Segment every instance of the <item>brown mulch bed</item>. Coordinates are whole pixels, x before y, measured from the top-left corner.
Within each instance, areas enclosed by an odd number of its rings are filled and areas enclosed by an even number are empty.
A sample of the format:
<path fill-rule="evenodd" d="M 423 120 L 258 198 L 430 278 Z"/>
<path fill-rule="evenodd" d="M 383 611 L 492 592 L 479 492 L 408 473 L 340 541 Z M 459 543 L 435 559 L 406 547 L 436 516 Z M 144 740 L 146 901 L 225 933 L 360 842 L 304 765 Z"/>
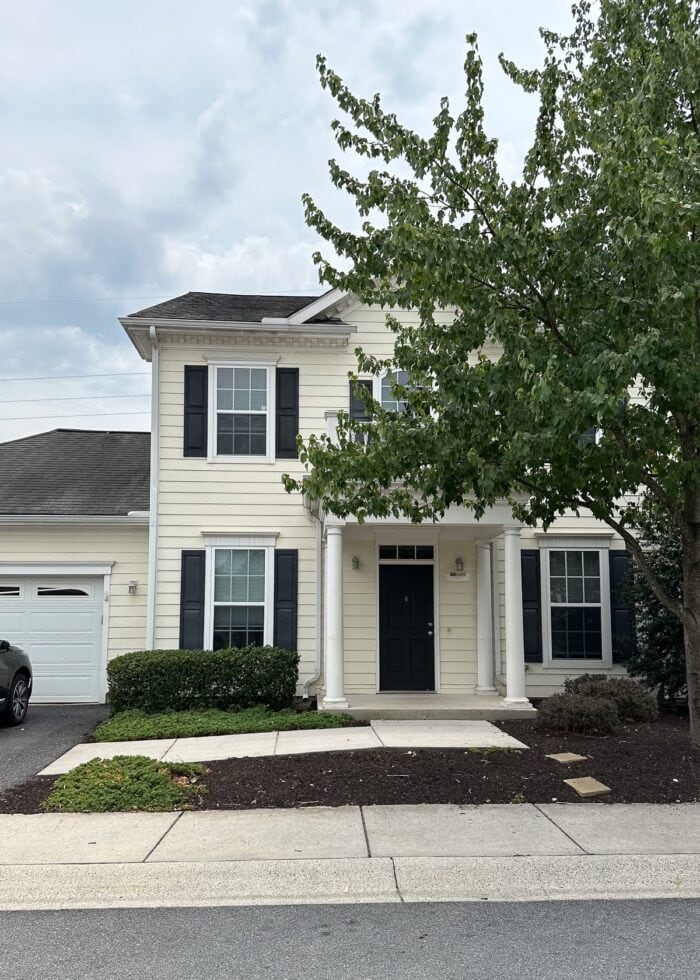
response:
<path fill-rule="evenodd" d="M 667 803 L 700 801 L 700 752 L 689 747 L 687 719 L 663 716 L 655 725 L 625 725 L 615 736 L 595 737 L 542 734 L 530 720 L 501 722 L 498 726 L 530 747 L 527 751 L 400 750 L 386 749 L 230 760 L 209 763 L 210 774 L 204 778 L 209 791 L 202 803 L 205 809 L 239 809 L 320 805 L 450 803 L 575 802 L 581 799 L 562 780 L 576 776 L 593 776 L 611 788 L 612 792 L 594 801 L 606 803 Z M 38 777 L 0 796 L 0 812 L 36 813 L 54 783 L 54 777 Z M 544 757 L 563 750 L 587 756 L 587 761 L 564 765 Z"/>

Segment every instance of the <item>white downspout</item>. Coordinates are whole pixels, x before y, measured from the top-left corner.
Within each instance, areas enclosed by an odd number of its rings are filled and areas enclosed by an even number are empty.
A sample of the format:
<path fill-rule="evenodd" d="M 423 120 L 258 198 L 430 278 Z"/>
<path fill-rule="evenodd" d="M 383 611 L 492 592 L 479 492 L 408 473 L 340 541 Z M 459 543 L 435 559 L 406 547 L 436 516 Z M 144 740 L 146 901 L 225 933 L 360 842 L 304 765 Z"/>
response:
<path fill-rule="evenodd" d="M 151 326 L 149 332 L 152 350 L 151 437 L 150 450 L 150 494 L 149 517 L 148 580 L 146 639 L 146 649 L 153 649 L 155 645 L 155 623 L 157 580 L 157 544 L 158 522 L 158 471 L 159 449 L 159 406 L 160 354 L 155 326 Z"/>
<path fill-rule="evenodd" d="M 316 621 L 315 672 L 304 680 L 302 688 L 302 694 L 305 699 L 309 697 L 309 690 L 312 684 L 316 683 L 321 678 L 322 664 L 322 521 L 312 514 L 308 501 L 304 498 L 304 508 L 307 518 L 315 525 L 316 543 L 316 602 L 315 617 Z"/>

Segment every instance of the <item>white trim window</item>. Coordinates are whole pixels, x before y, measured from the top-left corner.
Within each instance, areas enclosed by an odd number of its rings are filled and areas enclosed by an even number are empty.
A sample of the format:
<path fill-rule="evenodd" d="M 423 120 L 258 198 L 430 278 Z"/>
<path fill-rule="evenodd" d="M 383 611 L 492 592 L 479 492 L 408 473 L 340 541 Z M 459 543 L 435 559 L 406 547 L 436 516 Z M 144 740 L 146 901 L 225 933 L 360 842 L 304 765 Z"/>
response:
<path fill-rule="evenodd" d="M 273 549 L 268 547 L 212 547 L 210 551 L 210 574 L 208 578 L 211 583 L 210 616 L 209 634 L 212 649 L 220 649 L 253 645 L 263 645 L 271 642 L 272 616 L 271 590 L 272 584 L 272 563 Z"/>
<path fill-rule="evenodd" d="M 607 550 L 572 546 L 544 549 L 545 573 L 543 577 L 544 605 L 547 617 L 545 632 L 550 663 L 565 665 L 610 665 L 611 659 L 609 580 Z"/>
<path fill-rule="evenodd" d="M 408 386 L 408 372 L 398 369 L 396 369 L 385 373 L 378 379 L 374 396 L 376 400 L 380 402 L 382 408 L 386 411 L 401 413 L 406 411 L 407 405 L 406 401 L 397 399 L 392 387 L 392 378 L 395 383 L 404 386 Z"/>
<path fill-rule="evenodd" d="M 210 401 L 211 429 L 210 457 L 215 459 L 248 461 L 252 460 L 267 461 L 274 458 L 273 433 L 274 409 L 274 388 L 271 368 L 265 364 L 242 364 L 213 365 L 213 393 Z"/>

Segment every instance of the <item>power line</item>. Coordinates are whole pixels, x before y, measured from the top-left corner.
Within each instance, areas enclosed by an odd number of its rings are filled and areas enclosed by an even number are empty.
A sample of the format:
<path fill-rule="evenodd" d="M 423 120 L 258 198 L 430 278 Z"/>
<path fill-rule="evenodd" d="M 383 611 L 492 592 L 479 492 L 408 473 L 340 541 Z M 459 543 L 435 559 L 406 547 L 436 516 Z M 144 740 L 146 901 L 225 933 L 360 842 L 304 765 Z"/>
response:
<path fill-rule="evenodd" d="M 79 304 L 95 302 L 127 302 L 144 300 L 149 299 L 168 299 L 167 295 L 161 295 L 126 297 L 79 298 L 53 298 L 0 301 L 0 305 L 23 305 L 60 303 Z"/>
<path fill-rule="evenodd" d="M 107 395 L 65 396 L 57 398 L 45 398 L 11 399 L 12 404 L 32 402 L 53 402 L 71 400 L 100 400 L 134 398 L 150 398 L 150 393 L 137 393 L 133 394 Z"/>
<path fill-rule="evenodd" d="M 116 412 L 100 413 L 83 413 L 64 415 L 58 415 L 56 414 L 41 416 L 0 417 L 0 423 L 11 421 L 29 421 L 49 419 L 86 418 L 113 416 L 146 415 L 151 415 L 148 409 L 143 411 Z"/>
<path fill-rule="evenodd" d="M 54 376 L 35 376 L 20 378 L 0 378 L 0 383 L 17 381 L 48 380 L 78 379 L 83 378 L 108 378 L 115 377 L 150 376 L 150 371 L 140 371 L 138 372 L 115 373 L 97 374 L 66 375 Z"/>

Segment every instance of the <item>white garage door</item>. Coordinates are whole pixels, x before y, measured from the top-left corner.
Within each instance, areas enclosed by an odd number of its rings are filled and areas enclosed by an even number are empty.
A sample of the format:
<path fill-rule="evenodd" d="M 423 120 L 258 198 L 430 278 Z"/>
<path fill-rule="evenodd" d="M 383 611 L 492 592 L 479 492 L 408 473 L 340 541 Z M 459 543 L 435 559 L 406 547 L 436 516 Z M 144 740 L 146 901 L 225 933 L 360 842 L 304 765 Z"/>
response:
<path fill-rule="evenodd" d="M 27 651 L 31 658 L 34 675 L 33 702 L 93 702 L 105 700 L 101 675 L 102 645 L 102 619 L 104 599 L 104 578 L 0 576 L 0 639 L 5 639 Z"/>

